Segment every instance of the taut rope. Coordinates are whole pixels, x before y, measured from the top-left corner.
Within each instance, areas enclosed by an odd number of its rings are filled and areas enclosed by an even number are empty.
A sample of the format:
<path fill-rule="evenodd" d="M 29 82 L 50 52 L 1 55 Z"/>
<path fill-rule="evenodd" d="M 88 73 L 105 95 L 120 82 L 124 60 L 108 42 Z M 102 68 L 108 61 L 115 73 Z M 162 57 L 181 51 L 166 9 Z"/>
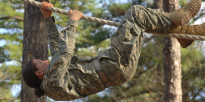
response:
<path fill-rule="evenodd" d="M 183 34 L 173 33 L 163 34 L 157 33 L 153 33 L 153 34 L 165 36 L 169 37 L 173 37 L 183 39 L 199 40 L 205 40 L 205 36 L 195 35 Z M 93 17 L 91 17 L 83 15 L 81 19 L 87 20 L 89 21 L 96 22 L 101 24 L 105 24 L 117 27 L 121 24 L 120 23 L 112 21 L 101 19 Z M 61 9 L 53 7 L 49 8 L 48 10 L 62 14 L 67 15 L 69 11 L 68 11 Z M 41 8 L 42 6 L 43 5 L 39 2 L 32 0 L 23 0 L 26 2 L 33 5 L 38 7 Z"/>

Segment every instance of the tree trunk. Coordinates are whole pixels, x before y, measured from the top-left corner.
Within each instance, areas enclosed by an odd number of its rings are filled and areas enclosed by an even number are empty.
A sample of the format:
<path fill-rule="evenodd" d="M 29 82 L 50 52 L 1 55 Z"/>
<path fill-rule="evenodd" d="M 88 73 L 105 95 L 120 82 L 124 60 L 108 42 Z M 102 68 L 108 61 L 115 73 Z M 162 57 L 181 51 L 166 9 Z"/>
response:
<path fill-rule="evenodd" d="M 24 11 L 25 9 L 24 18 L 24 29 L 23 48 L 23 54 L 22 59 L 23 57 L 22 65 L 22 69 L 25 67 L 26 63 L 32 59 L 38 59 L 47 60 L 48 58 L 48 45 L 47 32 L 45 26 L 44 18 L 39 8 L 26 3 L 25 4 Z M 34 89 L 27 86 L 22 77 L 21 94 L 21 102 L 46 102 L 46 96 L 45 96 L 38 98 L 34 95 Z M 40 2 L 44 1 L 46 0 L 37 0 Z"/>
<path fill-rule="evenodd" d="M 163 9 L 163 0 L 155 0 L 154 8 L 157 9 Z"/>
<path fill-rule="evenodd" d="M 180 46 L 178 42 L 175 38 L 167 37 L 165 37 L 163 38 L 164 42 L 164 48 L 163 52 L 164 56 L 163 55 L 164 63 L 164 82 L 165 86 L 164 91 L 164 101 L 167 102 L 182 102 L 182 97 L 181 80 L 181 59 Z M 165 0 L 163 1 L 164 7 L 164 11 L 169 12 L 173 11 L 178 9 L 178 0 Z"/>

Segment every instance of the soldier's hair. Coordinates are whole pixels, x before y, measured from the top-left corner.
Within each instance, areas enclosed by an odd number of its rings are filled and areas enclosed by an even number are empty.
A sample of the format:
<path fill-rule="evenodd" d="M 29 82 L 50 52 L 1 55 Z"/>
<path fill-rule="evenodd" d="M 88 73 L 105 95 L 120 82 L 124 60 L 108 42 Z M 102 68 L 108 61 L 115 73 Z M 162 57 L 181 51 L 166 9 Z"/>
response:
<path fill-rule="evenodd" d="M 40 86 L 42 82 L 43 81 L 39 79 L 35 73 L 38 69 L 37 69 L 35 64 L 33 64 L 33 60 L 32 60 L 30 61 L 29 61 L 23 69 L 22 71 L 23 73 L 23 78 L 27 86 L 32 87 L 30 88 L 35 88 L 35 92 L 34 92 L 37 97 L 40 97 L 44 95 L 45 94 L 40 88 Z"/>

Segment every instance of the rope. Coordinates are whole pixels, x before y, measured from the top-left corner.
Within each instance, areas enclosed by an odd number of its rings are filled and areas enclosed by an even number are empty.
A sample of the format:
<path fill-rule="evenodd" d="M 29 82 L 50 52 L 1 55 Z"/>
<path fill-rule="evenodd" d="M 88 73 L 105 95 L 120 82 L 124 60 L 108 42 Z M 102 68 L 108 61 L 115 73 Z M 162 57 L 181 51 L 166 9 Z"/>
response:
<path fill-rule="evenodd" d="M 177 38 L 184 39 L 197 40 L 205 41 L 203 40 L 205 40 L 205 36 L 195 35 L 184 34 L 172 33 L 163 34 L 159 33 L 154 33 L 155 35 L 159 35 L 164 36 Z"/>
<path fill-rule="evenodd" d="M 172 37 L 183 39 L 199 40 L 205 40 L 205 36 L 195 35 L 182 34 L 172 33 L 162 34 L 158 33 L 154 33 L 154 34 L 163 36 Z M 111 21 L 98 18 L 86 16 L 84 14 L 81 19 L 90 21 L 95 22 L 102 24 L 105 24 L 117 27 L 121 24 L 118 22 Z M 61 9 L 53 7 L 49 8 L 48 10 L 62 14 L 67 15 L 68 15 L 68 12 L 70 12 L 62 9 Z M 23 0 L 26 2 L 33 5 L 38 7 L 41 8 L 42 6 L 43 5 L 39 2 L 32 0 Z M 65 30 L 64 28 L 63 32 Z"/>

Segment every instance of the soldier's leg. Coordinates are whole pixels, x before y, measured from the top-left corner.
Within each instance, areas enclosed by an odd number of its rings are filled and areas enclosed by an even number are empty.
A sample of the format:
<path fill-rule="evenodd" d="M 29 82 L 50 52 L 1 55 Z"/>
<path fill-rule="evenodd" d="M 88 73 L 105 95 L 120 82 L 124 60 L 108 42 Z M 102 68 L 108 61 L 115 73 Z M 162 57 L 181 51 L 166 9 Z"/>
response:
<path fill-rule="evenodd" d="M 114 86 L 120 85 L 127 81 L 129 81 L 134 75 L 138 64 L 138 60 L 140 56 L 141 48 L 143 40 L 143 31 L 162 33 L 167 33 L 169 30 L 171 23 L 170 19 L 162 14 L 160 10 L 153 10 L 146 8 L 142 6 L 137 5 L 132 7 L 131 7 L 126 13 L 121 23 L 121 24 L 116 32 L 111 38 L 111 48 L 101 52 L 98 56 L 98 58 L 101 64 L 102 69 L 100 70 L 104 71 L 111 85 Z"/>

